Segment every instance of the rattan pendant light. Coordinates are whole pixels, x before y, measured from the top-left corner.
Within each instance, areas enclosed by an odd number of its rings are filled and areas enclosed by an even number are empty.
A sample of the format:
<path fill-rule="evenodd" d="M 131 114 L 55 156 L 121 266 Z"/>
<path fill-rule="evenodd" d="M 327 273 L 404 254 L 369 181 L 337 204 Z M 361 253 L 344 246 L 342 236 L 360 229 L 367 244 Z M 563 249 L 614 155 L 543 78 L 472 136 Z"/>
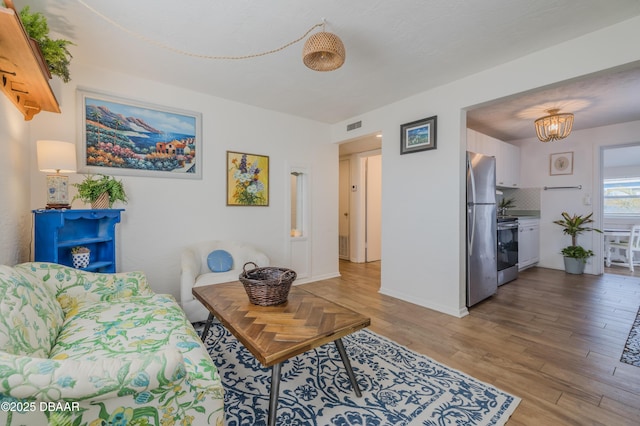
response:
<path fill-rule="evenodd" d="M 303 50 L 303 62 L 309 68 L 316 71 L 332 71 L 341 67 L 344 63 L 346 55 L 344 46 L 341 40 L 337 35 L 324 31 L 324 23 L 323 25 L 323 31 L 314 34 L 309 37 L 305 43 Z"/>

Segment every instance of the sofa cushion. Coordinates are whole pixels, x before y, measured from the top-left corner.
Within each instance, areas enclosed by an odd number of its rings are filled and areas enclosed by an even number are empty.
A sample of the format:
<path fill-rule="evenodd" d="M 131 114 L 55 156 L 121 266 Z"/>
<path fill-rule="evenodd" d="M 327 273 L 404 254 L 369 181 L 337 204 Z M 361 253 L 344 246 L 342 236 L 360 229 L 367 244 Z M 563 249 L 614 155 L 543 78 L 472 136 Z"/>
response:
<path fill-rule="evenodd" d="M 108 302 L 99 302 L 89 305 L 83 305 L 74 315 L 67 318 L 50 355 L 51 359 L 80 359 L 97 360 L 105 358 L 135 359 L 143 355 L 163 352 L 170 348 L 177 348 L 185 358 L 197 364 L 202 357 L 207 357 L 206 351 L 174 298 L 169 295 L 134 296 L 118 303 Z"/>
<path fill-rule="evenodd" d="M 154 295 L 143 272 L 138 271 L 115 273 L 94 273 L 57 264 L 44 262 L 33 262 L 16 265 L 14 270 L 40 286 L 45 286 L 56 298 L 65 316 L 73 315 L 82 304 L 91 304 L 101 301 L 117 301 L 123 298 L 137 296 Z"/>
<path fill-rule="evenodd" d="M 0 381 L 0 393 L 4 398 L 8 395 L 14 398 L 30 400 L 36 399 L 51 400 L 59 402 L 83 399 L 90 395 L 92 403 L 128 394 L 132 395 L 146 393 L 150 390 L 157 394 L 164 390 L 167 394 L 167 387 L 181 386 L 187 375 L 186 366 L 180 352 L 174 348 L 169 348 L 157 354 L 142 354 L 138 357 L 118 358 L 102 358 L 91 360 L 87 358 L 54 360 L 43 358 L 21 356 L 18 363 L 11 355 L 0 352 L 0 364 L 3 368 L 3 375 L 8 379 Z M 26 424 L 71 425 L 71 422 L 59 421 L 46 423 L 42 422 Z M 108 424 L 91 422 L 92 425 L 97 424 L 101 425 Z M 19 426 L 25 423 L 10 423 Z M 141 425 L 150 423 L 134 423 Z"/>
<path fill-rule="evenodd" d="M 47 358 L 53 345 L 56 340 L 64 318 L 62 310 L 51 291 L 44 285 L 32 282 L 27 276 L 19 273 L 11 267 L 2 265 L 0 269 L 0 350 L 15 355 L 24 355 Z"/>
<path fill-rule="evenodd" d="M 215 250 L 208 254 L 207 260 L 207 264 L 210 270 L 215 273 L 225 272 L 230 271 L 233 267 L 233 258 L 231 254 L 225 250 Z"/>
<path fill-rule="evenodd" d="M 203 274 L 198 276 L 192 287 L 197 287 L 206 285 L 223 283 L 237 281 L 239 280 L 239 276 L 243 271 L 234 269 L 223 273 L 209 273 Z"/>

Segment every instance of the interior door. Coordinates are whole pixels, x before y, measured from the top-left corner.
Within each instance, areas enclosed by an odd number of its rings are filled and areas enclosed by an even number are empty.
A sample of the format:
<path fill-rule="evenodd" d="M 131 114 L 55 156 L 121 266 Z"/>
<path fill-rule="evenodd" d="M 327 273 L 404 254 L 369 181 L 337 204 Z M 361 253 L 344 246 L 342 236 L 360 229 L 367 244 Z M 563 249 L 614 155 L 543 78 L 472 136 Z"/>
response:
<path fill-rule="evenodd" d="M 366 262 L 381 261 L 381 230 L 382 226 L 381 215 L 381 207 L 382 179 L 381 175 L 382 169 L 382 160 L 381 155 L 367 157 L 366 188 Z"/>

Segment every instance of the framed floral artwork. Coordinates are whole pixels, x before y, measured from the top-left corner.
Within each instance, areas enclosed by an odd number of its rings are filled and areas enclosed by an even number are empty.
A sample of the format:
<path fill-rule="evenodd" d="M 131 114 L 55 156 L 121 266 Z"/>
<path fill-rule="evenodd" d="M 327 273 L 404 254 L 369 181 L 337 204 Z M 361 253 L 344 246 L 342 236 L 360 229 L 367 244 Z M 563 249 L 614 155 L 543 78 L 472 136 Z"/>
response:
<path fill-rule="evenodd" d="M 269 206 L 269 156 L 227 151 L 227 206 Z"/>

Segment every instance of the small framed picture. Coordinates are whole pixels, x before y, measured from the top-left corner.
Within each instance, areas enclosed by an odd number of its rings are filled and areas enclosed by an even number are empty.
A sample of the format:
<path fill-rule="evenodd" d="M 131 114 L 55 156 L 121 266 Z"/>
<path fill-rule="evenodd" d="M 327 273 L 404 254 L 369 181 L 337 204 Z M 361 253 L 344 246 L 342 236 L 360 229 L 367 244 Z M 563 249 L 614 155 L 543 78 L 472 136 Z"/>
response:
<path fill-rule="evenodd" d="M 401 141 L 400 154 L 412 153 L 427 150 L 436 149 L 437 135 L 437 116 L 430 117 L 401 125 Z"/>
<path fill-rule="evenodd" d="M 565 152 L 563 153 L 558 153 L 550 154 L 550 175 L 573 175 L 573 152 Z"/>

